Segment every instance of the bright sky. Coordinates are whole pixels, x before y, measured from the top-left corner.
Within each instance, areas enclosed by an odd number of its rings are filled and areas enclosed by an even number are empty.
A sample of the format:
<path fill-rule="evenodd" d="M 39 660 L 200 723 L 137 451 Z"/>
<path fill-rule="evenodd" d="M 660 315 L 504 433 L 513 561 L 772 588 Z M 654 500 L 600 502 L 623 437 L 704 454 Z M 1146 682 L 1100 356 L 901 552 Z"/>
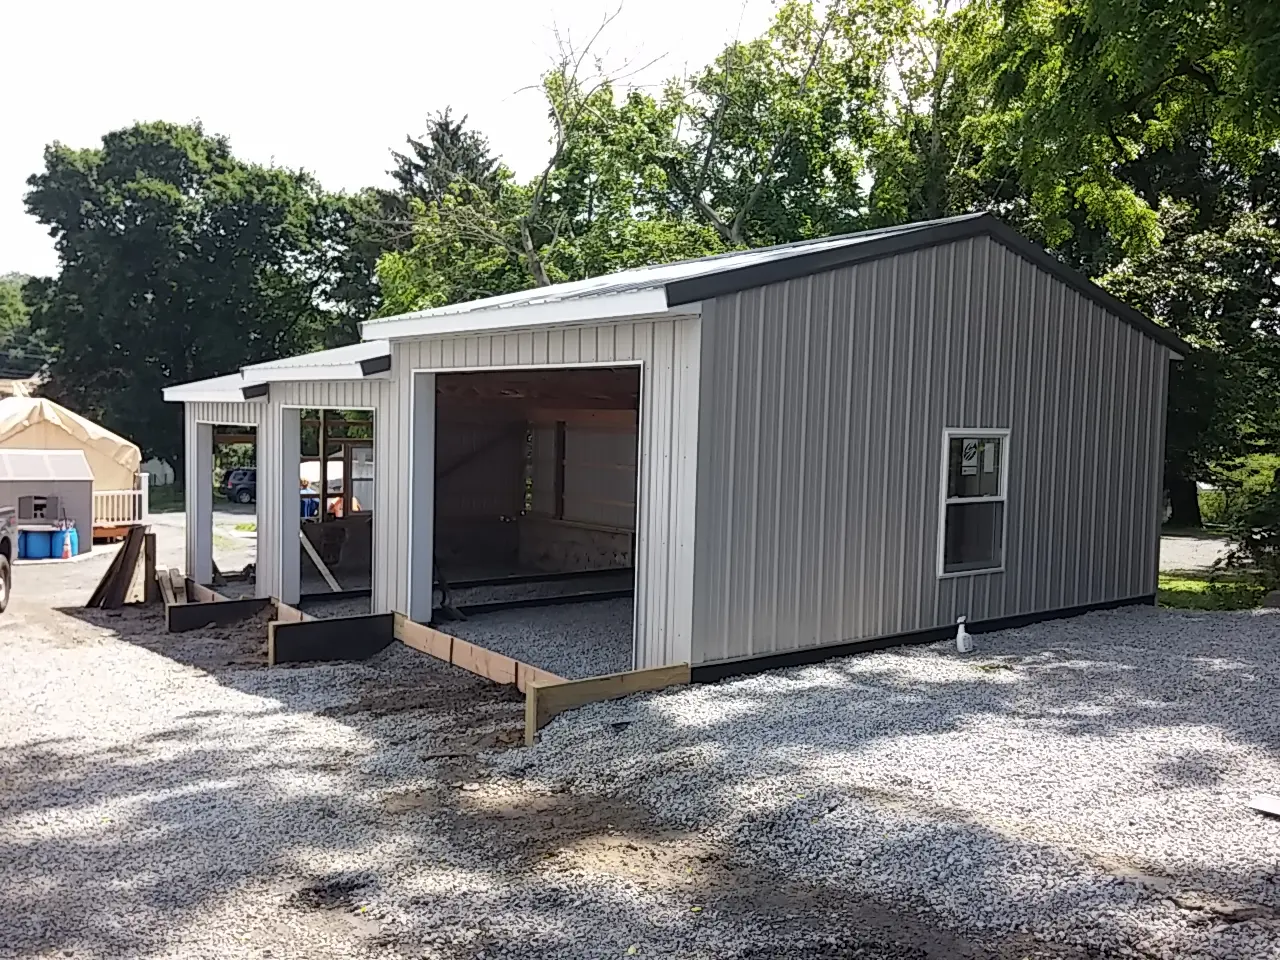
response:
<path fill-rule="evenodd" d="M 69 0 L 53 5 L 27 0 L 4 0 L 0 7 L 0 272 L 54 273 L 57 264 L 50 238 L 22 206 L 26 178 L 41 168 L 43 146 L 55 139 L 77 147 L 96 146 L 104 133 L 139 120 L 202 121 L 207 131 L 228 136 L 237 157 L 312 171 L 328 189 L 352 189 L 386 183 L 390 148 L 402 146 L 406 133 L 421 134 L 427 114 L 450 105 L 488 136 L 496 152 L 523 177 L 536 172 L 544 159 L 546 128 L 537 92 L 518 92 L 548 67 L 555 49 L 554 25 L 584 43 L 618 0 L 554 0 L 546 5 L 526 0 L 313 0 L 224 0 L 218 4 L 173 0 Z M 599 43 L 608 69 L 664 58 L 631 82 L 651 85 L 706 63 L 740 31 L 743 39 L 762 33 L 773 12 L 771 0 L 628 0 Z"/>

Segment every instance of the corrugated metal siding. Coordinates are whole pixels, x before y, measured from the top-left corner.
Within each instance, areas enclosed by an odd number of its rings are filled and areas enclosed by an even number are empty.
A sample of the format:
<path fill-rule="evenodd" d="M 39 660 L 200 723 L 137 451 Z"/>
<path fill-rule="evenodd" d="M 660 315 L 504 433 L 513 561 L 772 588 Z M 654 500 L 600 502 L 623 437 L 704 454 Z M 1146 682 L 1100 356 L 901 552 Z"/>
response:
<path fill-rule="evenodd" d="M 454 370 L 472 368 L 642 362 L 640 483 L 641 523 L 637 535 L 636 666 L 647 667 L 689 660 L 691 645 L 694 492 L 696 488 L 696 452 L 700 321 L 695 317 L 475 336 L 425 338 L 393 343 L 393 370 L 397 392 L 383 417 L 389 428 L 376 434 L 394 446 L 380 461 L 379 503 L 398 506 L 378 512 L 386 518 L 399 517 L 400 534 L 407 534 L 411 370 Z M 375 544 L 379 561 L 375 566 L 375 609 L 408 610 L 408 548 L 407 535 Z"/>
<path fill-rule="evenodd" d="M 994 241 L 977 238 L 744 292 L 704 305 L 695 577 L 694 663 L 759 654 L 950 624 L 960 615 L 981 619 L 1146 595 L 1155 590 L 1168 351 Z M 1005 572 L 939 579 L 936 575 L 942 433 L 945 427 L 1010 428 Z"/>

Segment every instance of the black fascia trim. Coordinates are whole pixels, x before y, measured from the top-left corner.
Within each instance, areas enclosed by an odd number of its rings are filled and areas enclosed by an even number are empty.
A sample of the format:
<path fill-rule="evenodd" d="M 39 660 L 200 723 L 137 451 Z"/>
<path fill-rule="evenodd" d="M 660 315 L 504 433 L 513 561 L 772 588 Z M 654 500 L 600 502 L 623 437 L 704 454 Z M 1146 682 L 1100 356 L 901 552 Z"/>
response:
<path fill-rule="evenodd" d="M 809 665 L 832 659 L 893 648 L 899 646 L 934 643 L 954 637 L 957 630 L 953 624 L 879 637 L 822 645 L 778 653 L 736 658 L 696 665 L 691 668 L 691 683 L 709 683 L 729 678 L 791 667 Z M 1155 605 L 1156 594 L 1146 594 L 1141 596 L 971 622 L 965 625 L 969 632 L 976 634 L 1016 628 L 1047 621 L 1069 618 L 1091 612 L 1138 605 Z"/>
<path fill-rule="evenodd" d="M 241 389 L 242 395 L 244 400 L 249 400 L 268 397 L 269 391 L 269 383 L 262 383 L 243 387 Z"/>
<path fill-rule="evenodd" d="M 390 354 L 363 360 L 360 361 L 362 376 L 366 377 L 380 373 L 386 372 L 391 369 L 391 359 Z"/>
<path fill-rule="evenodd" d="M 1186 356 L 1193 348 L 1171 332 L 1115 298 L 1083 275 L 1022 236 L 991 214 L 932 225 L 923 224 L 913 230 L 907 225 L 900 231 L 849 245 L 676 281 L 666 285 L 668 306 L 674 307 L 730 294 L 973 237 L 987 235 L 1071 287 L 1176 354 Z"/>

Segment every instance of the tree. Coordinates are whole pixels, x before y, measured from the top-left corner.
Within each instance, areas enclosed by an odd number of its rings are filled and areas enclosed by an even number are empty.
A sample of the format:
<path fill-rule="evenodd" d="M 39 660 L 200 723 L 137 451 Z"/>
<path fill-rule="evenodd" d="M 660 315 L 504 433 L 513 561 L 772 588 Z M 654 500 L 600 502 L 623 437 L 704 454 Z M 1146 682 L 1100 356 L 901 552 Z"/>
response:
<path fill-rule="evenodd" d="M 808 3 L 784 3 L 767 33 L 754 41 L 730 43 L 713 64 L 687 81 L 669 83 L 664 101 L 679 111 L 679 125 L 659 159 L 681 204 L 715 230 L 728 247 L 757 246 L 846 232 L 865 225 L 865 158 L 873 138 L 883 82 L 884 38 L 841 3 L 832 3 L 821 20 Z M 902 9 L 890 3 L 892 16 L 872 18 L 886 30 Z"/>
<path fill-rule="evenodd" d="M 406 137 L 409 153 L 391 152 L 396 165 L 390 172 L 399 187 L 398 194 L 406 199 L 415 198 L 426 204 L 439 203 L 455 183 L 462 181 L 469 188 L 491 194 L 498 188 L 501 179 L 498 160 L 491 153 L 487 139 L 481 133 L 466 128 L 467 116 L 457 121 L 451 120 L 451 109 L 447 108 L 427 119 L 426 134 L 422 139 Z"/>
<path fill-rule="evenodd" d="M 244 163 L 233 156 L 226 139 L 207 135 L 200 126 L 148 122 L 107 134 L 98 148 L 78 150 L 56 143 L 45 149 L 45 169 L 28 179 L 27 208 L 53 236 L 62 269 L 56 278 L 31 284 L 32 326 L 54 345 L 45 392 L 175 464 L 182 460 L 181 410 L 162 401 L 161 389 L 169 384 L 227 373 L 245 364 L 319 346 L 329 335 L 345 289 L 355 283 L 347 200 L 326 195 L 308 174 Z"/>
<path fill-rule="evenodd" d="M 39 372 L 47 362 L 49 349 L 39 334 L 31 329 L 31 309 L 25 301 L 24 291 L 33 278 L 20 274 L 12 273 L 0 276 L 0 377 L 27 378 Z"/>
<path fill-rule="evenodd" d="M 1078 210 L 1091 225 L 1104 228 L 1126 254 L 1148 249 L 1160 241 L 1159 201 L 1128 176 L 1136 163 L 1164 151 L 1176 153 L 1193 140 L 1210 146 L 1217 160 L 1248 173 L 1275 144 L 1280 121 L 1274 109 L 1280 82 L 1263 68 L 1280 55 L 1274 42 L 1280 14 L 1271 0 L 1243 0 L 1222 4 L 1199 0 L 1071 0 L 1063 4 L 1046 0 L 981 0 L 1001 28 L 986 50 L 983 73 L 994 107 L 983 129 L 988 161 L 1016 169 L 1050 244 L 1064 243 L 1071 235 Z M 1257 28 L 1269 25 L 1271 33 L 1255 34 Z"/>
<path fill-rule="evenodd" d="M 1161 210 L 1162 245 L 1148 252 L 1128 258 L 1102 281 L 1110 290 L 1141 311 L 1170 327 L 1197 349 L 1171 369 L 1165 479 L 1171 498 L 1173 524 L 1200 526 L 1196 481 L 1211 480 L 1211 468 L 1249 453 L 1275 449 L 1280 442 L 1280 234 L 1274 217 L 1262 212 L 1236 214 L 1225 228 L 1198 229 L 1196 211 L 1167 203 Z"/>

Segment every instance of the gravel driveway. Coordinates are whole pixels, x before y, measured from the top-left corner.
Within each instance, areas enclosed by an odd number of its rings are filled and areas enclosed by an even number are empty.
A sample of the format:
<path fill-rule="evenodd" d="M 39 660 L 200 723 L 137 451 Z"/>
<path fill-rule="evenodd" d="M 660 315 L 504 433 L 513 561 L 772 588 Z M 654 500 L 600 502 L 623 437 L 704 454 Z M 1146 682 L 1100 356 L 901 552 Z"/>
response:
<path fill-rule="evenodd" d="M 978 637 L 979 653 L 961 658 L 945 645 L 901 650 L 594 706 L 552 723 L 534 751 L 508 753 L 496 762 L 511 775 L 591 796 L 624 798 L 659 813 L 664 823 L 728 846 L 743 863 L 784 872 L 792 880 L 927 910 L 965 931 L 1028 931 L 1053 943 L 1132 951 L 1142 957 L 1280 957 L 1280 826 L 1244 805 L 1254 792 L 1280 793 L 1280 614 L 1185 614 L 1151 608 L 1132 608 Z"/>
<path fill-rule="evenodd" d="M 1133 956 L 1280 956 L 1274 920 L 1280 827 L 1243 810 L 1240 801 L 1256 788 L 1280 792 L 1274 650 L 1280 618 L 1127 611 L 979 638 L 981 654 L 962 660 L 940 649 L 894 652 L 594 707 L 556 720 L 533 751 L 504 748 L 518 739 L 523 705 L 514 695 L 399 646 L 366 663 L 268 670 L 243 665 L 244 639 L 234 631 L 164 635 L 156 613 L 60 613 L 19 594 L 0 629 L 0 957 L 297 958 L 610 958 L 957 960 Z"/>

